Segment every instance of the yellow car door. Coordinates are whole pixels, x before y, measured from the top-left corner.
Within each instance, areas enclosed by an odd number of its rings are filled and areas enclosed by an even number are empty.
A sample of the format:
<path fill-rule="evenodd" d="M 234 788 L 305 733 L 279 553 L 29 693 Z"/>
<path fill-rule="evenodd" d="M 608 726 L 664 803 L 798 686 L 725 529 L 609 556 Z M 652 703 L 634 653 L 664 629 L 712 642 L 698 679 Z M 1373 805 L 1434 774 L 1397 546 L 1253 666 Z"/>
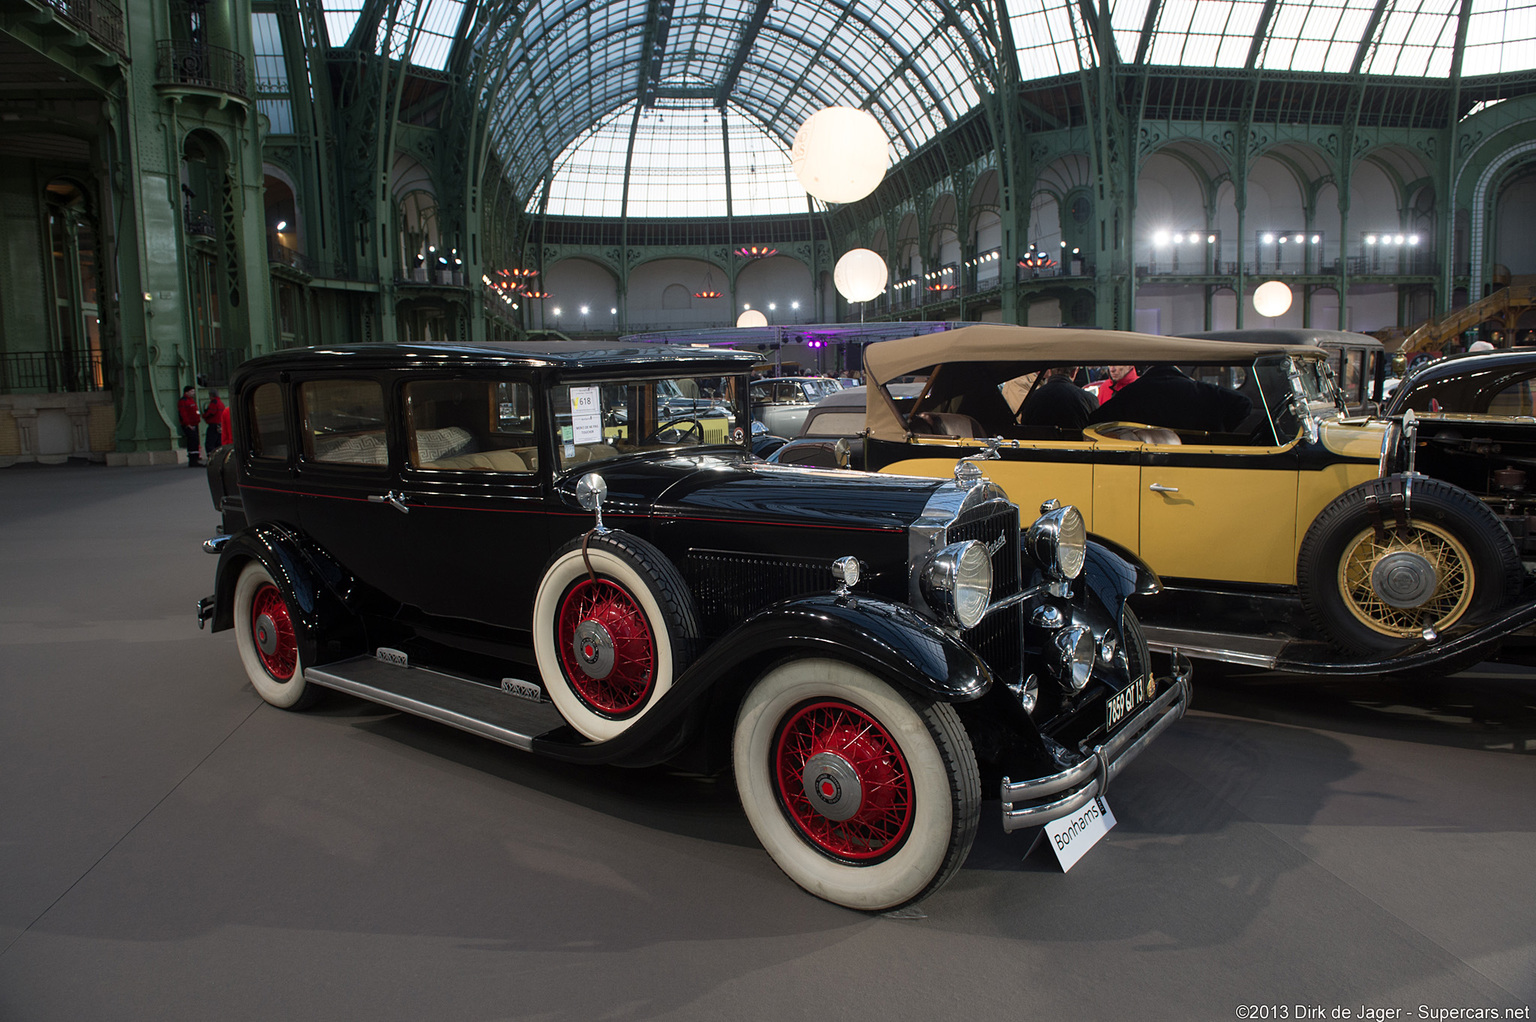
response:
<path fill-rule="evenodd" d="M 999 458 L 976 461 L 985 476 L 1003 488 L 1013 502 L 1019 506 L 1022 527 L 1027 527 L 1037 519 L 1042 502 L 1051 499 L 1078 507 L 1090 532 L 1136 552 L 1139 541 L 1136 496 L 1139 473 L 1140 445 L 1133 442 L 1090 437 L 1074 441 L 1003 441 L 999 446 Z M 956 459 L 976 453 L 975 440 L 942 440 L 927 438 L 921 448 L 925 456 L 883 466 L 882 472 L 941 478 L 951 477 L 956 461 L 932 457 L 935 447 L 953 445 Z"/>
<path fill-rule="evenodd" d="M 1295 584 L 1296 518 L 1299 458 L 1295 441 L 1283 447 L 1243 447 L 1190 444 L 1143 444 L 1140 469 L 1140 555 L 1160 576 L 1254 583 Z"/>

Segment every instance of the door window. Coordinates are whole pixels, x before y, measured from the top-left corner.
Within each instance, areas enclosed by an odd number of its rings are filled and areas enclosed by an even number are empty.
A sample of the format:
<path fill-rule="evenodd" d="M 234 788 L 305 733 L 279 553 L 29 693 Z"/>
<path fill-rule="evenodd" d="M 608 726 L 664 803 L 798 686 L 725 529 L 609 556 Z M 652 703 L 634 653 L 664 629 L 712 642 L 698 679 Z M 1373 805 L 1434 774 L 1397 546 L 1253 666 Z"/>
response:
<path fill-rule="evenodd" d="M 412 465 L 417 468 L 453 471 L 492 472 L 531 475 L 538 470 L 538 456 L 532 388 L 526 381 L 456 380 L 414 380 L 405 386 L 409 453 Z"/>
<path fill-rule="evenodd" d="M 344 464 L 383 465 L 388 463 L 382 390 L 378 381 L 345 379 L 308 380 L 300 386 L 300 396 L 305 458 L 318 462 Z"/>

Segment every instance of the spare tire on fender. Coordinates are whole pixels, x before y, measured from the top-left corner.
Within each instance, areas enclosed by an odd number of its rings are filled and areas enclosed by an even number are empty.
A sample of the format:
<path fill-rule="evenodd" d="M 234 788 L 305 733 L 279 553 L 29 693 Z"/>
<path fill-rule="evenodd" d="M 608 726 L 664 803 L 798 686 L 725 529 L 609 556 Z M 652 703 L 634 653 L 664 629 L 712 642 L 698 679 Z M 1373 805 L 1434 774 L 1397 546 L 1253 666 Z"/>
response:
<path fill-rule="evenodd" d="M 1438 633 L 1460 625 L 1472 625 L 1487 618 L 1518 595 L 1524 572 L 1515 542 L 1496 515 L 1474 495 L 1442 480 L 1413 475 L 1403 525 L 1398 524 L 1406 476 L 1371 480 L 1344 492 L 1318 514 L 1300 546 L 1297 577 L 1301 600 L 1313 622 L 1341 648 L 1363 654 L 1389 653 L 1422 641 L 1426 625 Z"/>
<path fill-rule="evenodd" d="M 679 572 L 656 547 L 637 537 L 620 531 L 590 532 L 558 550 L 543 574 L 534 602 L 533 633 L 536 656 L 545 690 L 566 721 L 587 738 L 602 742 L 622 734 L 650 709 L 692 661 L 699 632 L 693 601 Z"/>

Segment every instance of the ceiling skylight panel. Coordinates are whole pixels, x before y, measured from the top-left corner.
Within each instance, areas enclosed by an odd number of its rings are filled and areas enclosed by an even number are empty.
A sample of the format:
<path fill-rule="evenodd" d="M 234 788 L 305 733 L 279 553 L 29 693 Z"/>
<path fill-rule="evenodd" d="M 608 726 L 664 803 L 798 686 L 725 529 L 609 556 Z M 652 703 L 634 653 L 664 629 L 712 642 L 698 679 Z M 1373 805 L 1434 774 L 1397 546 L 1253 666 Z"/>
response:
<path fill-rule="evenodd" d="M 1264 3 L 1245 0 L 1231 3 L 1224 27 L 1220 31 L 1220 42 L 1214 66 L 1234 68 L 1246 66 L 1253 40 L 1264 8 Z M 1204 20 L 1203 16 L 1194 26 L 1195 31 L 1199 31 Z M 1202 10 L 1209 0 L 1202 0 Z"/>
<path fill-rule="evenodd" d="M 1021 77 L 1025 80 L 1054 77 L 1079 71 L 1081 62 L 1074 38 L 1074 25 L 1068 4 L 1062 0 L 1006 0 L 1017 50 Z"/>
<path fill-rule="evenodd" d="M 1137 55 L 1148 6 L 1150 0 L 1111 0 L 1111 23 L 1116 43 L 1121 59 L 1126 62 L 1134 61 Z"/>
<path fill-rule="evenodd" d="M 1181 65 L 1184 61 L 1184 52 L 1188 29 L 1193 19 L 1195 6 L 1193 0 L 1165 0 L 1164 5 L 1160 10 L 1147 56 L 1147 62 L 1154 65 Z"/>
<path fill-rule="evenodd" d="M 806 194 L 793 173 L 788 151 L 756 124 L 733 111 L 728 120 L 729 130 L 727 137 L 730 150 L 732 215 L 737 216 L 756 216 L 803 212 L 806 208 Z"/>
<path fill-rule="evenodd" d="M 410 56 L 411 65 L 440 71 L 446 69 L 452 45 L 452 39 L 433 33 L 422 33 L 418 35 Z"/>
<path fill-rule="evenodd" d="M 1369 55 L 1363 70 L 1371 74 L 1417 77 L 1449 75 L 1456 21 L 1452 6 L 1456 0 L 1424 0 L 1412 10 L 1392 10 L 1385 15 L 1378 37 L 1379 43 Z"/>
<path fill-rule="evenodd" d="M 930 10 L 919 7 L 905 0 L 892 0 L 875 7 L 871 21 L 883 29 L 883 34 L 897 42 L 904 42 L 920 40 L 935 32 L 941 22 Z"/>
<path fill-rule="evenodd" d="M 323 7 L 326 30 L 330 45 L 334 47 L 344 46 L 349 40 L 362 10 L 363 0 L 324 0 Z"/>
<path fill-rule="evenodd" d="M 1341 12 L 1340 18 L 1322 67 L 1322 71 L 1334 73 L 1347 73 L 1351 70 L 1359 43 L 1365 36 L 1370 25 L 1372 5 L 1364 0 L 1351 0 L 1346 9 Z"/>
<path fill-rule="evenodd" d="M 463 12 L 463 0 L 431 0 L 423 15 L 417 37 L 410 56 L 412 65 L 445 71 Z"/>
<path fill-rule="evenodd" d="M 1462 71 L 1463 76 L 1522 71 L 1536 67 L 1536 5 L 1522 0 L 1507 0 L 1478 7 L 1470 19 Z"/>

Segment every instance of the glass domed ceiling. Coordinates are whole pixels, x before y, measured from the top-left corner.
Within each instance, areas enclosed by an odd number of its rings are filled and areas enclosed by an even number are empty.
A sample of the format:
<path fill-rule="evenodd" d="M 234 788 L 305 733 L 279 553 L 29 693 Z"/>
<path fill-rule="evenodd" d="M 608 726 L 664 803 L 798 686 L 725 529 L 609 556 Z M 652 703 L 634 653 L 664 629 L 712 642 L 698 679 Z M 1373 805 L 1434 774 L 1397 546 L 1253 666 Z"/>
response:
<path fill-rule="evenodd" d="M 965 115 L 1005 82 L 1058 78 L 1098 64 L 1351 74 L 1438 79 L 1527 72 L 1536 68 L 1536 0 L 1002 0 L 774 0 L 320 0 L 330 44 L 382 52 L 433 72 L 462 75 L 482 96 L 489 143 L 519 200 L 535 205 L 549 186 L 549 209 L 611 209 L 595 171 L 634 128 L 637 149 L 629 171 L 632 215 L 707 215 L 724 187 L 687 188 L 688 209 L 651 202 L 653 181 L 667 179 L 671 162 L 711 132 L 704 111 L 725 119 L 732 147 L 731 178 L 738 174 L 737 139 L 786 152 L 800 123 L 815 110 L 835 103 L 868 109 L 885 126 L 897 161 L 914 152 Z M 663 127 L 690 141 L 660 144 Z M 803 210 L 800 199 L 780 195 L 772 201 Z M 1107 18 L 1109 32 L 1094 31 Z"/>

